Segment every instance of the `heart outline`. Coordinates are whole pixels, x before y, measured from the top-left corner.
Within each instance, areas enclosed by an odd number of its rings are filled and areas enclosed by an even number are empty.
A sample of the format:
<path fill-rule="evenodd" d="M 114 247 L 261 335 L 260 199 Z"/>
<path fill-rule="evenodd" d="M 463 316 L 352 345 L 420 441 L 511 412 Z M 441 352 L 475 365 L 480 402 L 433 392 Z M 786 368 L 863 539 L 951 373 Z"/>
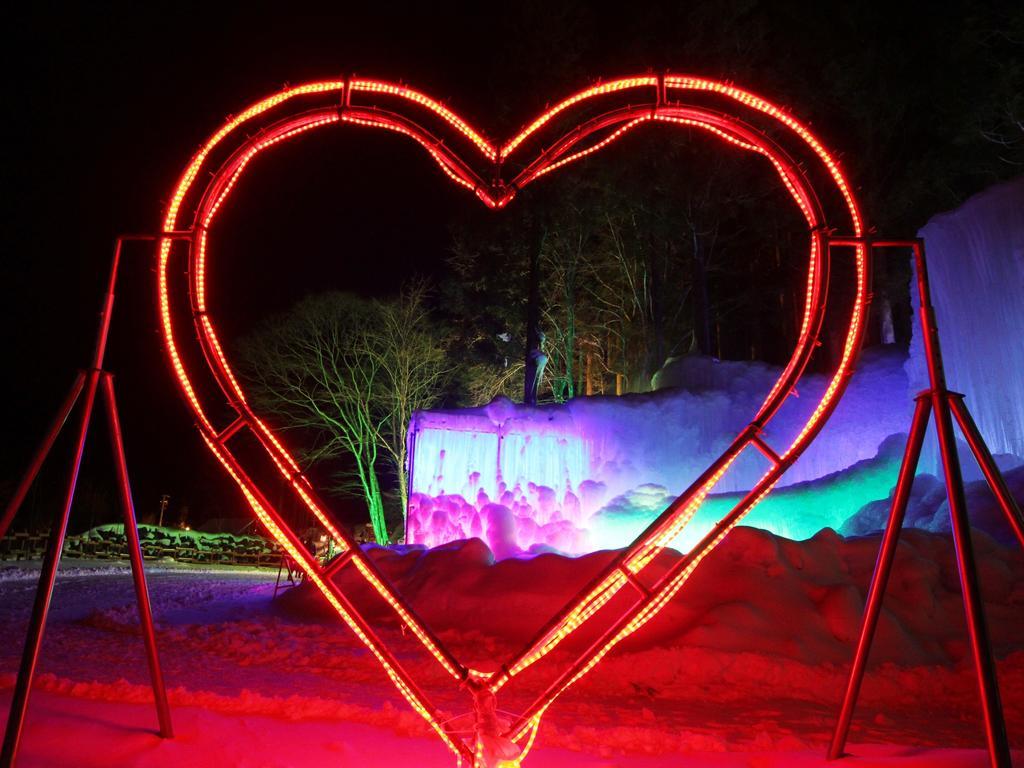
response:
<path fill-rule="evenodd" d="M 203 188 L 195 207 L 188 248 L 191 267 L 188 293 L 201 350 L 237 418 L 222 430 L 215 430 L 186 371 L 175 340 L 169 294 L 168 265 L 174 240 L 168 237 L 159 242 L 158 295 L 161 323 L 173 371 L 195 416 L 204 441 L 239 486 L 257 517 L 297 563 L 376 658 L 397 688 L 457 756 L 476 762 L 475 751 L 443 730 L 432 705 L 358 611 L 329 577 L 351 563 L 455 681 L 494 693 L 590 619 L 624 586 L 633 586 L 643 597 L 545 691 L 508 731 L 511 738 L 532 743 L 542 715 L 560 693 L 585 674 L 620 641 L 652 618 L 677 592 L 702 559 L 773 486 L 821 428 L 842 394 L 863 336 L 867 304 L 867 258 L 864 246 L 854 246 L 858 282 L 842 359 L 819 404 L 789 448 L 780 453 L 768 446 L 761 434 L 805 370 L 825 312 L 829 249 L 824 213 L 812 181 L 779 144 L 738 116 L 669 98 L 670 92 L 709 93 L 773 119 L 797 136 L 825 168 L 847 208 L 854 237 L 864 233 L 859 208 L 837 163 L 805 126 L 769 102 L 731 85 L 684 75 L 666 74 L 619 78 L 573 94 L 542 114 L 510 141 L 495 146 L 465 120 L 424 93 L 385 81 L 348 79 L 311 83 L 279 92 L 232 118 L 202 146 L 178 181 L 164 217 L 164 232 L 181 232 L 178 215 L 212 152 L 240 127 L 297 99 L 338 95 L 337 101 L 282 117 L 253 136 L 246 135 Z M 210 224 L 249 164 L 263 150 L 305 132 L 330 124 L 346 123 L 390 129 L 420 142 L 451 180 L 472 190 L 488 207 L 503 208 L 525 185 L 608 145 L 635 126 L 651 121 L 702 128 L 739 147 L 767 157 L 808 221 L 811 240 L 806 304 L 800 337 L 792 357 L 756 415 L 725 452 L 581 593 L 586 595 L 556 616 L 525 649 L 488 676 L 463 666 L 428 629 L 350 538 L 333 525 L 301 470 L 270 428 L 253 412 L 224 355 L 206 305 L 205 277 Z M 640 573 L 685 525 L 737 456 L 751 446 L 765 455 L 773 466 L 723 521 L 651 588 L 639 580 Z M 299 541 L 225 443 L 245 427 L 257 437 L 289 485 L 335 540 L 343 554 L 326 569 L 309 559 Z M 656 98 L 608 111 L 578 124 L 506 182 L 501 173 L 518 148 L 572 108 L 599 97 L 629 94 L 653 87 Z M 492 173 L 488 180 L 457 152 L 403 111 L 353 104 L 353 95 L 392 99 L 440 120 L 481 156 Z M 571 152 L 586 139 L 610 127 L 615 130 L 596 143 Z"/>

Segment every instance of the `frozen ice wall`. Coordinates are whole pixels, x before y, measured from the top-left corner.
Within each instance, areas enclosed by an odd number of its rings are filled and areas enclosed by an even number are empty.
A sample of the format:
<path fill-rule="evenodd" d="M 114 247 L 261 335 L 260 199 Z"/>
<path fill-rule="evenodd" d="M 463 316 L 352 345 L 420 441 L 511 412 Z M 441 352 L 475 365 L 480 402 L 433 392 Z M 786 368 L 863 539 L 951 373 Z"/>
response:
<path fill-rule="evenodd" d="M 640 395 L 577 398 L 564 404 L 530 408 L 499 400 L 480 408 L 417 413 L 410 428 L 411 490 L 406 541 L 432 546 L 474 535 L 485 540 L 499 557 L 543 546 L 574 554 L 628 543 L 672 498 L 682 492 L 747 424 L 780 372 L 762 363 L 724 362 L 689 356 L 668 363 L 655 379 L 656 392 Z M 781 487 L 810 482 L 874 458 L 886 437 L 907 430 L 912 409 L 904 367 L 905 356 L 891 347 L 866 352 L 843 400 L 822 434 L 784 477 Z M 825 499 L 812 514 L 782 504 L 752 518 L 756 524 L 787 536 L 807 537 L 828 525 L 837 528 L 864 504 L 885 496 L 895 469 L 886 458 L 873 475 L 882 479 L 848 484 L 841 504 Z M 803 378 L 798 395 L 790 398 L 764 434 L 769 443 L 783 449 L 802 426 L 829 381 L 827 376 L 814 375 Z M 756 451 L 747 451 L 722 480 L 716 490 L 727 495 L 750 489 L 767 465 Z"/>
<path fill-rule="evenodd" d="M 586 550 L 586 520 L 603 502 L 603 491 L 589 479 L 599 472 L 593 462 L 592 443 L 567 409 L 523 408 L 501 398 L 484 408 L 416 413 L 410 426 L 409 439 L 411 492 L 406 541 L 434 546 L 453 540 L 475 536 L 485 539 L 495 553 L 512 554 L 538 544 L 573 553 Z"/>
<path fill-rule="evenodd" d="M 1024 457 L 1024 177 L 993 187 L 970 198 L 959 209 L 933 217 L 919 234 L 924 240 L 933 302 L 949 387 L 966 395 L 966 402 L 993 453 Z M 907 370 L 912 393 L 928 387 L 917 309 L 919 305 L 915 282 L 912 297 L 914 309 L 913 340 Z M 931 438 L 922 458 L 922 471 L 937 472 L 937 448 Z M 964 460 L 965 469 L 973 469 L 973 460 Z"/>

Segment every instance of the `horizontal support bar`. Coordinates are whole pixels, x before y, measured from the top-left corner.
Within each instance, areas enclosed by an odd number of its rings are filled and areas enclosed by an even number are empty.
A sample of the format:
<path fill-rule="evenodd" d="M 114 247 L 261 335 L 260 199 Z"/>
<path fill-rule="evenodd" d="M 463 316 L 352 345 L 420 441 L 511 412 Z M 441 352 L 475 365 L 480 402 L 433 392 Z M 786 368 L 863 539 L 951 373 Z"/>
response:
<path fill-rule="evenodd" d="M 617 569 L 625 578 L 629 584 L 635 588 L 644 598 L 650 598 L 652 595 L 651 590 L 639 580 L 639 578 L 626 567 L 623 566 Z"/>
<path fill-rule="evenodd" d="M 839 247 L 849 247 L 866 246 L 870 248 L 915 248 L 921 243 L 921 239 L 900 239 L 865 237 L 842 237 L 834 238 L 826 236 L 825 241 L 830 247 L 834 246 Z"/>
<path fill-rule="evenodd" d="M 242 416 L 238 416 L 235 420 L 219 433 L 215 437 L 216 442 L 222 444 L 239 432 L 242 428 L 247 426 L 247 420 Z"/>
<path fill-rule="evenodd" d="M 333 559 L 323 567 L 322 575 L 327 578 L 332 578 L 338 572 L 351 562 L 353 557 L 353 550 L 349 549 L 344 552 Z"/>
<path fill-rule="evenodd" d="M 770 447 L 758 433 L 751 437 L 751 441 L 758 450 L 776 466 L 778 466 L 783 462 L 781 457 L 771 446 Z"/>
<path fill-rule="evenodd" d="M 191 240 L 194 235 L 192 230 L 175 230 L 151 234 L 131 233 L 118 235 L 116 239 L 123 242 L 132 241 L 153 241 L 170 239 L 171 240 Z"/>

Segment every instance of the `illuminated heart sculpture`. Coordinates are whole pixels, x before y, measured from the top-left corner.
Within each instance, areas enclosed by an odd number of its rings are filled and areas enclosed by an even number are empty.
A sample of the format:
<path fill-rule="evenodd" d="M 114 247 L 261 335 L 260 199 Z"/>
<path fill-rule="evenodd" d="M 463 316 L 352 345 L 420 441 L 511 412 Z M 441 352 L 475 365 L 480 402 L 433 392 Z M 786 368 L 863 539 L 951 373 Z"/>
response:
<path fill-rule="evenodd" d="M 500 736 L 518 743 L 526 756 L 544 712 L 559 694 L 592 669 L 617 643 L 652 619 L 678 591 L 700 562 L 775 484 L 818 433 L 843 392 L 862 341 L 867 311 L 868 262 L 864 245 L 848 246 L 855 262 L 855 289 L 840 365 L 811 415 L 788 447 L 776 451 L 764 441 L 763 430 L 793 392 L 810 359 L 824 318 L 831 250 L 825 210 L 838 211 L 853 238 L 863 237 L 863 226 L 856 201 L 838 165 L 806 127 L 773 104 L 731 85 L 685 75 L 665 74 L 616 79 L 578 92 L 547 110 L 507 143 L 494 144 L 455 113 L 426 95 L 401 85 L 357 78 L 291 87 L 251 106 L 217 131 L 193 158 L 171 195 L 159 248 L 158 288 L 162 327 L 172 367 L 209 448 L 235 480 L 257 517 L 371 652 L 403 696 L 457 756 L 475 766 L 492 762 L 484 753 L 489 734 L 477 722 L 477 738 L 466 740 L 449 731 L 415 680 L 331 577 L 346 567 L 382 597 L 405 626 L 455 682 L 473 692 L 478 712 L 493 705 L 493 695 L 599 613 L 606 620 L 596 640 L 557 673 L 546 689 Z M 662 123 L 707 131 L 736 148 L 765 157 L 807 221 L 809 245 L 806 300 L 799 339 L 790 360 L 752 420 L 715 462 L 522 649 L 489 675 L 465 667 L 430 631 L 349 536 L 337 528 L 288 450 L 249 405 L 219 343 L 205 290 L 209 230 L 243 173 L 260 152 L 302 134 L 332 125 L 384 128 L 419 142 L 452 181 L 469 189 L 491 208 L 502 209 L 526 184 L 602 148 L 643 123 Z M 667 568 L 647 568 L 683 529 L 737 456 L 751 448 L 766 456 L 770 467 L 757 484 L 690 552 Z M 320 521 L 342 554 L 323 567 L 309 553 L 269 499 L 280 497 L 267 489 L 282 484 Z M 230 445 L 245 430 L 260 451 L 240 453 Z M 168 269 L 174 253 L 188 249 L 189 271 Z M 521 163 L 517 159 L 544 137 L 547 147 Z M 201 358 L 181 326 L 194 323 Z M 214 381 L 193 364 L 204 357 Z"/>

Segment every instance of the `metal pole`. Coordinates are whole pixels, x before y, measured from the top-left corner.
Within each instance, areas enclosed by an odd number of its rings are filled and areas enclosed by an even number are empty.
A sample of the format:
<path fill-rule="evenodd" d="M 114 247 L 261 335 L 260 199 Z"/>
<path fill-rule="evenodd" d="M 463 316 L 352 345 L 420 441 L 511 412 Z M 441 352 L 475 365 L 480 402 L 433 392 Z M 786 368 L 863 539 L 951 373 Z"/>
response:
<path fill-rule="evenodd" d="M 878 622 L 885 592 L 895 555 L 932 407 L 930 393 L 925 392 L 918 396 L 910 433 L 899 473 L 890 513 L 867 596 L 861 630 L 842 705 L 827 755 L 830 761 L 842 756 Z"/>
<path fill-rule="evenodd" d="M 12 766 L 20 744 L 31 686 L 37 664 L 42 639 L 73 500 L 99 379 L 99 370 L 93 370 L 88 373 L 84 403 L 78 428 L 77 443 L 71 466 L 63 507 L 55 518 L 41 572 L 6 728 L 0 762 L 0 766 Z"/>
<path fill-rule="evenodd" d="M 1020 544 L 1024 549 L 1024 514 L 1009 490 L 1002 474 L 998 468 L 972 416 L 963 401 L 963 395 L 951 391 L 948 395 L 949 405 L 991 489 L 1003 511 Z"/>
<path fill-rule="evenodd" d="M 961 473 L 955 442 L 950 412 L 938 404 L 945 401 L 945 396 L 933 392 L 933 405 L 936 409 L 936 424 L 945 479 L 966 619 L 970 636 L 983 712 L 991 765 L 995 768 L 1011 768 L 1010 754 L 1000 698 L 995 666 L 978 583 Z"/>
<path fill-rule="evenodd" d="M 114 391 L 113 376 L 105 371 L 102 375 L 103 394 L 106 403 L 111 444 L 117 472 L 124 517 L 127 547 L 130 559 L 141 627 L 146 648 L 147 660 L 159 722 L 161 738 L 171 738 L 173 734 L 170 712 L 157 646 L 150 602 L 124 450 L 123 439 Z"/>
<path fill-rule="evenodd" d="M 118 237 L 116 241 L 109 274 L 108 281 L 99 323 L 92 362 L 91 370 L 99 372 L 102 368 L 109 332 L 117 278 L 124 237 Z"/>
<path fill-rule="evenodd" d="M 993 768 L 1010 768 L 1011 760 L 994 663 L 976 572 L 961 471 L 956 445 L 933 308 L 931 302 L 922 240 L 917 240 L 914 246 L 923 339 L 931 384 L 931 395 L 946 487 L 964 605 L 981 700 L 990 761 Z"/>
<path fill-rule="evenodd" d="M 6 728 L 0 762 L 0 767 L 13 765 L 20 745 L 31 687 L 37 664 L 43 635 L 65 537 L 97 391 L 108 337 L 123 238 L 117 238 L 97 331 L 91 367 L 86 375 L 85 398 L 79 424 L 76 447 L 70 469 L 63 507 L 55 519 L 41 573 Z"/>
<path fill-rule="evenodd" d="M 13 697 L 6 725 L 0 763 L 5 768 L 13 765 L 20 745 L 28 702 L 56 577 L 99 383 L 108 339 L 121 253 L 124 242 L 157 240 L 158 236 L 126 234 L 116 238 L 106 289 L 99 319 L 91 365 L 87 372 L 80 372 L 69 394 L 4 514 L 0 528 L 0 539 L 6 530 L 71 410 L 84 388 L 85 397 L 79 423 L 76 446 L 70 468 L 63 507 L 55 518 L 42 568 Z M 126 516 L 126 534 L 130 530 L 139 559 L 138 569 L 133 556 L 133 569 L 145 632 L 152 633 L 151 617 L 141 561 L 123 454 L 115 449 L 115 458 L 120 460 L 119 472 L 122 480 L 122 492 L 127 495 Z M 147 636 L 147 644 L 161 724 L 161 735 L 171 736 L 169 711 L 161 711 L 161 699 L 166 710 L 166 701 L 154 642 Z M 120 431 L 111 387 L 109 394 L 113 432 L 120 445 Z M 190 239 L 190 232 L 163 232 L 159 238 Z"/>
<path fill-rule="evenodd" d="M 285 561 L 286 556 L 284 552 L 282 552 L 279 562 L 279 568 L 277 574 L 272 600 L 276 599 L 276 597 L 280 588 L 281 580 L 281 576 L 284 569 L 286 560 Z"/>
<path fill-rule="evenodd" d="M 63 427 L 83 388 L 86 380 L 86 372 L 79 371 L 67 395 L 43 440 L 37 449 L 32 461 L 6 507 L 0 523 L 0 539 L 3 539 L 51 449 L 59 433 Z"/>

